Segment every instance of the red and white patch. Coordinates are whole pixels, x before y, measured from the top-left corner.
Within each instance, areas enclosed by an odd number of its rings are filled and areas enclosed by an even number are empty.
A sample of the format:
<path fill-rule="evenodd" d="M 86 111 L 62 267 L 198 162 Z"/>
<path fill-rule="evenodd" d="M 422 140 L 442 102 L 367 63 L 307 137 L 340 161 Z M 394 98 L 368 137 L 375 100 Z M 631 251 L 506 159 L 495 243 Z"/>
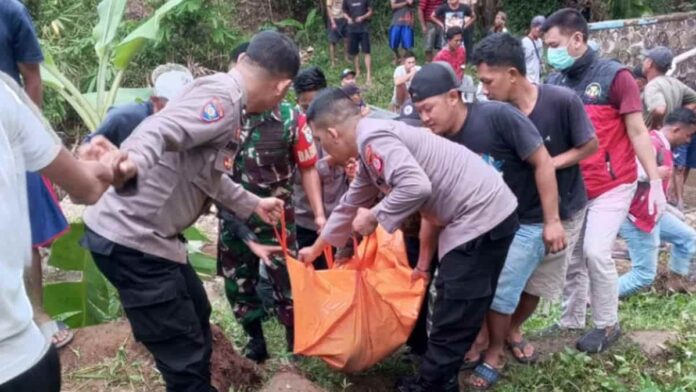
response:
<path fill-rule="evenodd" d="M 382 174 L 383 168 L 383 161 L 381 157 L 377 154 L 373 154 L 373 156 L 371 160 L 370 159 L 370 163 L 373 168 L 378 174 Z"/>

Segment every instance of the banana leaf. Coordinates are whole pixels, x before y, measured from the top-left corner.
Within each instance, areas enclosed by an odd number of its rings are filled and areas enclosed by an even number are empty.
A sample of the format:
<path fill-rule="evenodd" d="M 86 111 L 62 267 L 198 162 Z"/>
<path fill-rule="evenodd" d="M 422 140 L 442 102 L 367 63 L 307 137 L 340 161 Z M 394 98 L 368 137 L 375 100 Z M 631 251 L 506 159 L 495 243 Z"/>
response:
<path fill-rule="evenodd" d="M 97 8 L 99 19 L 93 30 L 93 37 L 95 41 L 95 50 L 99 59 L 103 58 L 116 35 L 117 30 L 120 25 L 125 9 L 127 0 L 102 0 L 99 4 Z"/>
<path fill-rule="evenodd" d="M 127 103 L 142 102 L 148 100 L 152 94 L 152 88 L 119 88 L 117 93 L 115 99 L 114 105 L 118 105 Z M 97 93 L 88 93 L 84 94 L 84 98 L 91 104 L 95 104 L 97 99 Z"/>
<path fill-rule="evenodd" d="M 129 34 L 115 47 L 114 51 L 113 64 L 117 70 L 121 70 L 125 69 L 133 58 L 145 45 L 148 40 L 156 40 L 159 33 L 160 23 L 162 19 L 167 13 L 180 4 L 184 0 L 169 0 L 164 5 L 157 9 L 152 17 Z"/>
<path fill-rule="evenodd" d="M 102 323 L 118 318 L 121 314 L 120 305 L 116 291 L 100 272 L 92 259 L 90 252 L 80 246 L 78 242 L 84 233 L 84 223 L 73 223 L 69 232 L 56 241 L 52 247 L 49 265 L 59 268 L 65 271 L 78 271 L 82 273 L 81 279 L 77 281 L 47 284 L 44 288 L 44 306 L 49 315 L 64 317 L 67 324 L 74 328 Z"/>

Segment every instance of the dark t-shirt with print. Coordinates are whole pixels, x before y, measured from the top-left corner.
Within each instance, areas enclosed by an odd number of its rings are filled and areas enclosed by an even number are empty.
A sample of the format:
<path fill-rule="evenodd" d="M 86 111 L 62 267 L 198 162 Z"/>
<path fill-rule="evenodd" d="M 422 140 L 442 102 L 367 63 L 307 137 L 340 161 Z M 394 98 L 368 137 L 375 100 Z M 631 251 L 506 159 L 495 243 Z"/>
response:
<path fill-rule="evenodd" d="M 579 147 L 592 140 L 595 134 L 593 126 L 585 111 L 582 101 L 573 91 L 563 87 L 548 85 L 540 85 L 537 102 L 529 117 L 538 130 L 550 155 L 555 156 L 574 148 Z M 582 175 L 578 164 L 556 171 L 559 195 L 559 211 L 561 219 L 568 219 L 576 212 L 584 207 L 587 202 L 587 196 Z"/>
<path fill-rule="evenodd" d="M 540 134 L 532 122 L 520 112 L 509 104 L 492 101 L 469 104 L 467 117 L 464 124 L 458 133 L 450 137 L 450 139 L 465 146 L 479 155 L 503 175 L 504 180 L 518 199 L 518 215 L 521 223 L 542 223 L 543 219 L 534 174 L 534 168 L 526 161 L 543 143 Z"/>
<path fill-rule="evenodd" d="M 405 6 L 397 9 L 393 11 L 392 18 L 392 26 L 412 26 L 414 18 L 413 10 L 416 4 L 415 2 L 410 6 Z M 408 0 L 397 0 L 396 3 L 399 4 L 406 4 Z"/>
<path fill-rule="evenodd" d="M 353 33 L 363 33 L 368 31 L 369 24 L 369 20 L 365 20 L 359 23 L 355 22 L 355 19 L 366 14 L 371 6 L 371 0 L 344 0 L 343 5 L 344 14 L 346 13 L 354 23 L 347 25 L 348 32 Z"/>
<path fill-rule="evenodd" d="M 29 13 L 23 4 L 16 0 L 0 0 L 0 71 L 6 73 L 19 83 L 21 83 L 18 63 L 37 64 L 43 62 L 43 57 L 39 43 Z"/>
<path fill-rule="evenodd" d="M 464 30 L 465 18 L 472 16 L 472 10 L 467 4 L 461 4 L 453 10 L 448 4 L 442 4 L 435 12 L 435 16 L 441 21 L 442 21 L 445 27 L 445 32 L 453 27 L 459 27 Z"/>

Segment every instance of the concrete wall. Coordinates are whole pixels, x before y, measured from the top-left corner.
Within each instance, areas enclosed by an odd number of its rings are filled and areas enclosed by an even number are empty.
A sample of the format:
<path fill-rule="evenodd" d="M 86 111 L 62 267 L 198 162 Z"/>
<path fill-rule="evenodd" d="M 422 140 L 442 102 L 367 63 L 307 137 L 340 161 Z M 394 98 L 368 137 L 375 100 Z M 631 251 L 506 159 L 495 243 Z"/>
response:
<path fill-rule="evenodd" d="M 671 48 L 674 52 L 675 56 L 688 50 L 696 47 L 696 11 L 687 13 L 678 13 L 639 19 L 604 21 L 590 24 L 590 39 L 597 41 L 604 56 L 617 58 L 624 64 L 632 67 L 640 64 L 642 51 L 659 45 Z M 674 76 L 686 83 L 696 88 L 696 55 L 679 65 Z"/>

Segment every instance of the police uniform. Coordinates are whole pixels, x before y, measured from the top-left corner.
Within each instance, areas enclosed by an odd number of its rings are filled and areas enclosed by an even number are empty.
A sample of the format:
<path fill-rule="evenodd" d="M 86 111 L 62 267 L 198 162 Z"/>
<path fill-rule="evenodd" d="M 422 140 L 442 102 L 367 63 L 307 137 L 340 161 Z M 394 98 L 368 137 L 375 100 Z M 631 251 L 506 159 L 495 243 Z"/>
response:
<path fill-rule="evenodd" d="M 498 277 L 517 226 L 515 211 L 517 204 L 515 197 L 497 173 L 478 156 L 466 148 L 439 137 L 424 129 L 414 128 L 400 122 L 387 120 L 361 119 L 357 126 L 357 139 L 361 166 L 357 176 L 329 219 L 321 237 L 334 246 L 342 245 L 351 236 L 351 223 L 359 207 L 369 207 L 381 226 L 393 233 L 412 214 L 419 211 L 423 217 L 442 229 L 439 237 L 440 273 L 435 283 L 438 293 L 433 312 L 433 326 L 427 350 L 420 369 L 420 379 L 437 390 L 456 374 L 464 355 L 476 337 L 493 296 Z M 380 191 L 386 195 L 381 201 L 373 206 L 374 201 Z"/>
<path fill-rule="evenodd" d="M 294 209 L 292 201 L 293 179 L 297 168 L 303 169 L 313 167 L 317 160 L 317 150 L 311 139 L 311 134 L 300 131 L 298 114 L 289 103 L 282 103 L 275 110 L 249 117 L 242 128 L 242 137 L 245 141 L 234 162 L 235 168 L 232 178 L 250 192 L 262 197 L 276 197 L 284 201 L 288 244 L 291 250 L 296 250 Z M 256 288 L 259 278 L 259 259 L 233 231 L 229 230 L 227 219 L 221 219 L 220 236 L 218 244 L 218 262 L 219 274 L 225 277 L 225 291 L 236 318 L 245 327 L 252 323 L 258 322 L 266 315 Z M 293 311 L 289 279 L 283 256 L 276 254 L 271 256 L 271 264 L 265 268 L 273 288 L 273 297 L 280 322 L 288 329 L 293 329 Z M 258 242 L 268 245 L 278 245 L 273 228 L 254 215 L 245 222 L 258 238 Z"/>
<path fill-rule="evenodd" d="M 138 175 L 120 190 L 109 189 L 96 204 L 85 211 L 86 233 L 82 244 L 90 250 L 99 269 L 117 289 L 136 339 L 144 344 L 153 355 L 169 391 L 213 391 L 210 383 L 210 358 L 212 347 L 209 319 L 211 308 L 200 280 L 187 260 L 185 244 L 179 233 L 194 223 L 202 212 L 207 210 L 213 200 L 245 219 L 251 216 L 260 199 L 231 180 L 232 164 L 242 142 L 241 127 L 242 113 L 246 99 L 242 75 L 234 70 L 226 74 L 221 73 L 198 79 L 189 85 L 176 100 L 172 101 L 160 112 L 147 118 L 121 146 L 138 168 Z"/>

